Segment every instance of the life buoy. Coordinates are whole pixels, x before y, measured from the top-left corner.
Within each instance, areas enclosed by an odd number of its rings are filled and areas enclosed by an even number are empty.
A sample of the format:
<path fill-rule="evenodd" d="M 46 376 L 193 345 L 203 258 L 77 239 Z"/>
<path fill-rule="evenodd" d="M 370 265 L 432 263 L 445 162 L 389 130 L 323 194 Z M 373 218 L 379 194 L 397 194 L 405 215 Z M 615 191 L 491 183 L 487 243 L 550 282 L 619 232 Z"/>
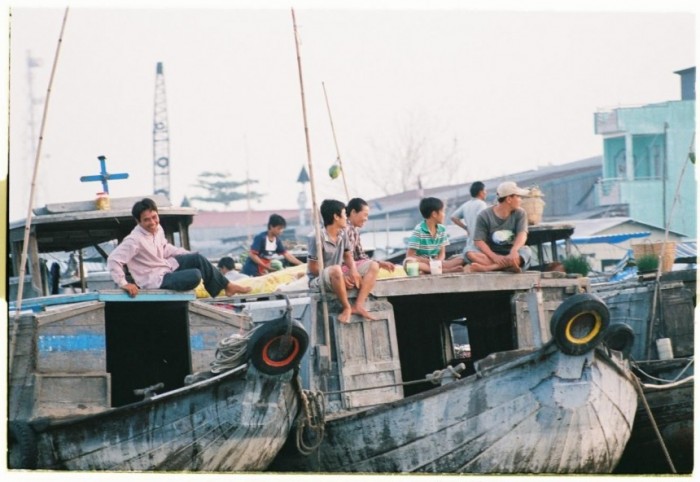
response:
<path fill-rule="evenodd" d="M 608 308 L 600 298 L 592 294 L 587 293 L 574 295 L 567 299 L 555 310 L 550 322 L 550 329 L 555 342 L 562 352 L 569 355 L 578 355 L 588 352 L 600 343 L 609 324 L 610 317 Z"/>
<path fill-rule="evenodd" d="M 617 322 L 611 324 L 606 333 L 604 342 L 606 346 L 614 350 L 619 351 L 626 357 L 628 357 L 634 343 L 635 335 L 633 329 L 628 324 L 621 322 Z"/>
<path fill-rule="evenodd" d="M 291 332 L 289 332 L 289 322 L 285 317 L 273 321 L 267 322 L 256 328 L 248 342 L 248 351 L 252 363 L 261 372 L 272 375 L 285 373 L 298 365 L 308 346 L 308 335 L 303 326 L 298 321 L 292 320 L 291 325 Z"/>
<path fill-rule="evenodd" d="M 27 422 L 21 421 L 10 421 L 8 425 L 9 430 L 8 443 L 8 467 L 12 469 L 35 469 L 37 464 L 37 459 L 36 438 L 34 432 Z"/>

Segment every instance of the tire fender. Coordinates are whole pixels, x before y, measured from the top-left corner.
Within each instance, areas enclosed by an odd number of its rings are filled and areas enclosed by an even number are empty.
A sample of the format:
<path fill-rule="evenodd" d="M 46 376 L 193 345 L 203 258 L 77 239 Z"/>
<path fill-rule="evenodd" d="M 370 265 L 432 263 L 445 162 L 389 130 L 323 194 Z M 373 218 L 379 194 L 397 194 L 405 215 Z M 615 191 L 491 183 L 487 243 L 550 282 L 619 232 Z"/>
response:
<path fill-rule="evenodd" d="M 591 350 L 601 342 L 610 323 L 610 315 L 607 306 L 598 296 L 588 293 L 574 295 L 568 298 L 555 310 L 550 321 L 550 330 L 556 344 L 563 353 L 570 355 L 580 355 Z"/>
<path fill-rule="evenodd" d="M 289 323 L 286 317 L 266 322 L 255 329 L 250 338 L 247 345 L 250 361 L 260 372 L 271 375 L 279 375 L 297 367 L 308 346 L 309 338 L 302 324 L 295 320 L 292 321 L 291 332 L 288 336 Z"/>
<path fill-rule="evenodd" d="M 613 350 L 620 351 L 625 357 L 629 357 L 634 343 L 635 335 L 633 329 L 628 324 L 621 322 L 611 323 L 605 335 L 604 344 Z"/>

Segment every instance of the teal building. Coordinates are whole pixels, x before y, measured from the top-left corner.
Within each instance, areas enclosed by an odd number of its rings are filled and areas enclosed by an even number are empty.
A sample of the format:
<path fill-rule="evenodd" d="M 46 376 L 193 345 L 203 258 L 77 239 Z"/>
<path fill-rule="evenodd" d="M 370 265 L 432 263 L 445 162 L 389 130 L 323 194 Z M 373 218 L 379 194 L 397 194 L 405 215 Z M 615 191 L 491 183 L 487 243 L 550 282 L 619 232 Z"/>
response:
<path fill-rule="evenodd" d="M 635 107 L 623 107 L 594 114 L 595 134 L 603 136 L 603 176 L 596 186 L 597 203 L 601 206 L 609 206 L 611 212 L 623 212 L 636 221 L 664 229 L 668 222 L 670 230 L 692 238 L 697 237 L 697 194 L 694 158 L 695 116 L 695 67 L 675 72 L 681 79 L 681 100 L 658 103 Z"/>

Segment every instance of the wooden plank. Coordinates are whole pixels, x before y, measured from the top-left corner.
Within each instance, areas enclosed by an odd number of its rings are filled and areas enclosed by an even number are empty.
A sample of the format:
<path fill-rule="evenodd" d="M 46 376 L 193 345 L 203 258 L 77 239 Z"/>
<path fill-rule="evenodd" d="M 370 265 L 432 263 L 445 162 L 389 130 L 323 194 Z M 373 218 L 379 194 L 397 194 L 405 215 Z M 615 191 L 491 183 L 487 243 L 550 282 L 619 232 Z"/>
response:
<path fill-rule="evenodd" d="M 82 415 L 102 412 L 110 407 L 111 393 L 111 382 L 109 373 L 104 372 L 100 373 L 87 373 L 78 375 L 69 373 L 37 374 L 35 388 L 35 417 L 47 416 L 58 417 L 72 415 Z"/>
<path fill-rule="evenodd" d="M 493 272 L 495 273 L 446 274 L 440 275 L 426 275 L 415 277 L 382 279 L 377 281 L 371 293 L 378 298 L 392 296 L 404 296 L 418 294 L 449 293 L 486 291 L 504 291 L 527 290 L 540 283 L 540 274 L 536 272 L 528 272 L 517 274 Z M 567 280 L 549 280 L 556 283 Z M 567 282 L 571 286 L 571 279 Z"/>
<path fill-rule="evenodd" d="M 123 290 L 104 290 L 99 292 L 98 299 L 104 302 L 137 302 L 160 301 L 193 301 L 197 299 L 194 291 L 186 291 L 182 292 L 169 290 L 140 290 L 136 297 L 131 297 Z"/>
<path fill-rule="evenodd" d="M 71 373 L 104 372 L 106 368 L 106 345 L 104 303 L 94 302 L 89 305 L 76 306 L 73 310 L 68 308 L 44 314 L 36 314 L 36 371 L 40 373 Z"/>
<path fill-rule="evenodd" d="M 211 368 L 210 363 L 215 360 L 215 353 L 220 341 L 236 333 L 244 333 L 251 329 L 252 323 L 250 316 L 238 313 L 199 302 L 194 302 L 188 304 L 189 312 L 189 329 L 192 372 L 207 371 Z"/>
<path fill-rule="evenodd" d="M 22 301 L 22 309 L 29 309 L 35 312 L 42 311 L 46 306 L 62 305 L 70 303 L 76 303 L 88 301 L 98 300 L 98 293 L 94 292 L 60 295 L 55 295 L 43 297 L 26 299 Z M 16 302 L 10 302 L 10 310 L 16 310 Z"/>

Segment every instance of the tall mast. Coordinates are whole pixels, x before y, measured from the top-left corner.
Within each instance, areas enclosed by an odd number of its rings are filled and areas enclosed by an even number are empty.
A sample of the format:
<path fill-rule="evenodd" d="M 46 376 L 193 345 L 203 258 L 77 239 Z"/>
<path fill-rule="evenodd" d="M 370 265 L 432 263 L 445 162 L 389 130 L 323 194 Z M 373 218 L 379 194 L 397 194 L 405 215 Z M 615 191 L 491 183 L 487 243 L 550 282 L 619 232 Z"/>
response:
<path fill-rule="evenodd" d="M 158 62 L 156 68 L 156 77 L 154 101 L 153 144 L 154 194 L 163 194 L 170 200 L 170 166 L 169 143 L 169 133 L 167 109 L 165 81 L 162 62 Z"/>

